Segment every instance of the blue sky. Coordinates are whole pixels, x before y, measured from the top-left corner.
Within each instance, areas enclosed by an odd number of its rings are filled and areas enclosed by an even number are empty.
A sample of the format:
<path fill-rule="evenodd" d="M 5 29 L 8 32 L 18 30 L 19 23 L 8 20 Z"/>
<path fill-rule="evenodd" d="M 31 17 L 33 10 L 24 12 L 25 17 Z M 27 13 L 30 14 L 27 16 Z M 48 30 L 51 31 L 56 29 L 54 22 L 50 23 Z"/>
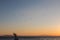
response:
<path fill-rule="evenodd" d="M 45 34 L 46 35 L 46 33 L 51 34 L 52 33 L 52 34 L 55 33 L 55 30 L 56 32 L 59 32 L 60 30 L 59 29 L 60 28 L 60 25 L 59 24 L 60 24 L 60 1 L 59 0 L 0 0 L 0 29 L 2 31 L 1 34 L 9 34 L 9 33 L 16 32 L 17 34 L 20 34 L 21 33 L 21 35 L 29 34 L 30 35 L 29 33 L 36 33 L 37 32 L 38 35 L 40 33 L 41 35 L 44 35 Z M 40 30 L 42 30 L 42 32 Z M 50 30 L 51 32 L 49 32 Z M 7 31 L 7 30 L 9 30 Z M 37 31 L 35 32 L 35 31 Z M 47 31 L 48 30 L 48 31 Z M 45 31 L 45 32 L 44 32 Z"/>

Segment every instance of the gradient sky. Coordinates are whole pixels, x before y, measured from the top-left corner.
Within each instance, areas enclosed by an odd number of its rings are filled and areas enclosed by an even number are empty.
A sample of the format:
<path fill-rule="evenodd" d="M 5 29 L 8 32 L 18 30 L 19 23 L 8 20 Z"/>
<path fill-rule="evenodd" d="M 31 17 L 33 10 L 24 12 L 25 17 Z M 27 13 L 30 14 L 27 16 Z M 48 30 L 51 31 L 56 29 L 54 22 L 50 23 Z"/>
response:
<path fill-rule="evenodd" d="M 24 36 L 35 35 L 33 36 L 38 35 L 48 35 L 52 36 L 52 35 L 56 36 L 60 36 L 60 0 L 0 0 L 0 35 L 5 35 L 9 34 L 9 35 L 13 33 L 16 33 L 18 35 L 26 35 Z"/>

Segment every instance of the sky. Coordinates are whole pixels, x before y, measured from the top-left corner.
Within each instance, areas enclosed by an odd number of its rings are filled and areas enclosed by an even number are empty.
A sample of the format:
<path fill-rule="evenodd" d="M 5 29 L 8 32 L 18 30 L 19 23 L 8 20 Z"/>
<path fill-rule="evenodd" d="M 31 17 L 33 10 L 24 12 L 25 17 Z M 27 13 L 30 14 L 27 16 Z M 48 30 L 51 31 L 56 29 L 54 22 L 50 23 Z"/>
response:
<path fill-rule="evenodd" d="M 48 35 L 49 36 L 60 36 L 60 0 L 0 0 L 0 35 L 9 35 L 13 33 L 16 33 L 17 35 L 26 36 L 42 36 L 40 35 L 44 36 Z"/>

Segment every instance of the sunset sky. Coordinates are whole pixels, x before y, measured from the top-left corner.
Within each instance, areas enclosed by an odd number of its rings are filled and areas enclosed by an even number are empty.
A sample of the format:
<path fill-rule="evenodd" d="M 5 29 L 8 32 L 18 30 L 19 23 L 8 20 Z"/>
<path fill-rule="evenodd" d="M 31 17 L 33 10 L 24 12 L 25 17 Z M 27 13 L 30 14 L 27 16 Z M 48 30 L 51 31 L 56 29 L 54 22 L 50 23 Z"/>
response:
<path fill-rule="evenodd" d="M 28 36 L 37 36 L 41 35 L 46 36 L 44 35 L 55 36 L 60 36 L 60 0 L 0 0 L 0 35 L 9 35 L 13 33 L 16 33 L 17 35 Z"/>

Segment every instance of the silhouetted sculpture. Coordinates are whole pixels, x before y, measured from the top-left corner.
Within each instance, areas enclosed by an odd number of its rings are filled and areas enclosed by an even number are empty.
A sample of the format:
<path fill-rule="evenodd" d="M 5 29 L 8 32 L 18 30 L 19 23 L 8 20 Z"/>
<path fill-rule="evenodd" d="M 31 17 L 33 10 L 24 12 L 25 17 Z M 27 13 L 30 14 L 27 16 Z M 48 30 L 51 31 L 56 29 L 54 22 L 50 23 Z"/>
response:
<path fill-rule="evenodd" d="M 18 38 L 16 34 L 14 33 L 13 32 L 14 38 L 14 40 L 18 40 Z"/>

